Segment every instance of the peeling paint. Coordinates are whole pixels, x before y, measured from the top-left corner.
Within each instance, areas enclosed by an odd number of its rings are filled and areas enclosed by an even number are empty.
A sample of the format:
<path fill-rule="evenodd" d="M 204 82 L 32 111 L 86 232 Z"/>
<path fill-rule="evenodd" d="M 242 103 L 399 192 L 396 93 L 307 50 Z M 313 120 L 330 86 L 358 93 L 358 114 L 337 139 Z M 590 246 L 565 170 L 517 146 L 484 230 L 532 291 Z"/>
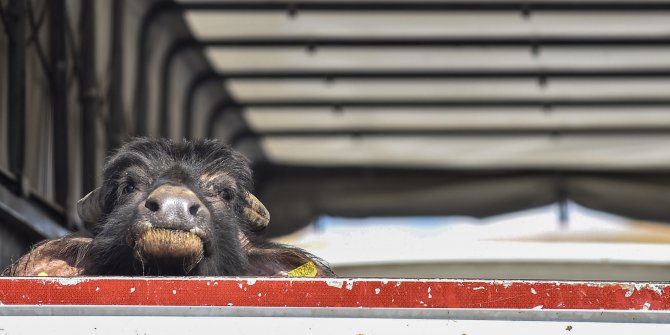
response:
<path fill-rule="evenodd" d="M 628 284 L 620 284 L 621 288 L 626 289 L 628 289 L 627 290 L 624 295 L 627 298 L 631 297 L 635 291 L 635 290 L 639 289 L 636 285 Z"/>
<path fill-rule="evenodd" d="M 83 279 L 75 277 L 57 277 L 59 278 L 54 278 L 49 280 L 53 283 L 58 283 L 63 286 L 77 285 L 88 281 L 87 279 Z"/>
<path fill-rule="evenodd" d="M 649 310 L 649 309 L 651 306 L 652 305 L 648 302 L 645 302 L 643 306 L 642 307 L 643 310 Z"/>
<path fill-rule="evenodd" d="M 533 295 L 537 294 L 537 291 L 533 288 L 531 288 L 530 290 L 532 294 L 535 294 Z"/>
<path fill-rule="evenodd" d="M 431 299 L 432 299 L 431 288 L 432 287 L 428 287 L 428 298 Z"/>
<path fill-rule="evenodd" d="M 96 287 L 95 291 L 98 292 L 101 290 L 100 287 Z"/>
<path fill-rule="evenodd" d="M 172 294 L 175 295 L 176 295 L 177 291 L 176 290 L 172 290 Z"/>
<path fill-rule="evenodd" d="M 486 282 L 483 284 L 488 285 L 497 285 L 501 286 L 506 289 L 511 287 L 514 283 L 513 281 L 507 280 L 495 280 L 493 281 Z M 533 284 L 532 280 L 531 282 L 528 282 L 528 284 Z"/>
<path fill-rule="evenodd" d="M 255 279 L 247 279 L 247 284 L 251 286 L 255 284 L 257 280 Z"/>
<path fill-rule="evenodd" d="M 653 291 L 661 297 L 663 296 L 663 291 L 661 287 L 658 286 L 660 285 L 654 284 L 647 284 L 646 287 L 651 290 Z"/>
<path fill-rule="evenodd" d="M 635 291 L 636 291 L 640 292 L 641 290 L 646 289 L 650 290 L 656 293 L 659 297 L 663 297 L 663 289 L 661 285 L 655 284 L 636 283 L 634 284 L 622 284 L 621 287 L 627 289 L 626 294 L 625 292 L 625 297 L 631 297 Z"/>
<path fill-rule="evenodd" d="M 340 290 L 343 286 L 343 281 L 339 280 L 326 280 L 326 284 L 331 287 L 339 288 Z"/>
<path fill-rule="evenodd" d="M 477 287 L 476 287 L 472 289 L 473 291 L 482 290 L 486 288 L 482 286 L 481 286 Z"/>
<path fill-rule="evenodd" d="M 539 310 L 543 309 L 544 306 L 543 305 L 539 305 L 532 308 L 534 310 Z"/>
<path fill-rule="evenodd" d="M 376 295 L 379 295 L 381 290 L 379 289 L 381 288 L 375 288 L 375 290 L 374 290 Z"/>
<path fill-rule="evenodd" d="M 238 287 L 241 289 L 243 289 L 243 284 L 242 283 L 238 283 Z"/>
<path fill-rule="evenodd" d="M 133 286 L 131 289 L 130 287 L 130 292 L 131 294 L 135 292 L 136 290 Z"/>
<path fill-rule="evenodd" d="M 346 283 L 346 289 L 348 290 L 352 290 L 353 288 L 354 281 L 353 280 L 349 281 L 349 279 Z"/>
<path fill-rule="evenodd" d="M 625 296 L 626 297 L 628 298 L 632 296 L 634 292 L 634 288 L 630 287 L 632 288 L 630 288 L 626 291 Z"/>

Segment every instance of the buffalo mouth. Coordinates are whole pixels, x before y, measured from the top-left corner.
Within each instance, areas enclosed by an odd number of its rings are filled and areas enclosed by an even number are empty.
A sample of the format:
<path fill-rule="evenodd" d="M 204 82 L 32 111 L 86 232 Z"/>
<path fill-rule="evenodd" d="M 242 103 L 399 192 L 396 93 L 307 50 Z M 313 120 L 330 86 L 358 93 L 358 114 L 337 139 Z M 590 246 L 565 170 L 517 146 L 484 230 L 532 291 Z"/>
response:
<path fill-rule="evenodd" d="M 136 238 L 134 248 L 137 255 L 142 258 L 142 261 L 149 261 L 169 262 L 181 265 L 186 267 L 186 269 L 195 267 L 204 257 L 204 244 L 202 238 L 195 231 L 190 231 L 160 228 L 156 228 L 152 227 L 143 231 Z"/>

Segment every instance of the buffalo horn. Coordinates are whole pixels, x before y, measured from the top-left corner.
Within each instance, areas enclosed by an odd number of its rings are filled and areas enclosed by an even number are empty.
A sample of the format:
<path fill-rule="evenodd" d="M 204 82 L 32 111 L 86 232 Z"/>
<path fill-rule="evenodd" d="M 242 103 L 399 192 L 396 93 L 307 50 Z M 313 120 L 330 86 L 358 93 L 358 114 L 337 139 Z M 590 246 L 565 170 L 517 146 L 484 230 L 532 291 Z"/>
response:
<path fill-rule="evenodd" d="M 101 193 L 100 188 L 96 188 L 81 199 L 77 203 L 77 211 L 79 216 L 85 223 L 92 224 L 96 224 L 100 219 L 103 213 L 102 204 Z"/>
<path fill-rule="evenodd" d="M 268 226 L 270 219 L 270 214 L 266 208 L 255 196 L 248 192 L 245 192 L 244 201 L 245 199 L 246 205 L 243 210 L 243 214 L 249 224 L 252 231 L 260 231 L 264 229 Z"/>

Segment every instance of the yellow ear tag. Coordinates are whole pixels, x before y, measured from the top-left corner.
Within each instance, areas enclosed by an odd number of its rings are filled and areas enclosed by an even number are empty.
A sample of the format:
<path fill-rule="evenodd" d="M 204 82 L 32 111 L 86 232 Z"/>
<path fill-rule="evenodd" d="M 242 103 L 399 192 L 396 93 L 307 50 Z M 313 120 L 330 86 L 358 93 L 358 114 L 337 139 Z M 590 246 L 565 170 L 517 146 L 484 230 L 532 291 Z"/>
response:
<path fill-rule="evenodd" d="M 41 272 L 36 275 L 42 277 L 48 276 L 49 275 L 45 272 Z"/>
<path fill-rule="evenodd" d="M 288 277 L 316 277 L 318 272 L 318 271 L 314 262 L 310 261 L 292 270 L 287 273 Z"/>

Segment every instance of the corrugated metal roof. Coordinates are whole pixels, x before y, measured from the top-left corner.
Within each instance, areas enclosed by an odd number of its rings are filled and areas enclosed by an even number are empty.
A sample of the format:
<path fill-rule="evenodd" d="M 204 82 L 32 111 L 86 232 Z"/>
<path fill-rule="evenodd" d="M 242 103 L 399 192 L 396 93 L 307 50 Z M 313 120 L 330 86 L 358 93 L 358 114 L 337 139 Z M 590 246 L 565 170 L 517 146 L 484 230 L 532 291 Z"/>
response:
<path fill-rule="evenodd" d="M 211 113 L 227 116 L 233 108 L 246 125 L 244 131 L 228 131 L 226 118 L 210 118 L 212 136 L 228 138 L 236 145 L 252 143 L 261 153 L 253 159 L 261 165 L 259 193 L 271 198 L 273 183 L 284 179 L 273 167 L 324 169 L 323 179 L 343 177 L 341 173 L 328 168 L 404 169 L 420 175 L 422 170 L 441 170 L 457 179 L 462 171 L 545 171 L 547 180 L 561 179 L 553 191 L 558 201 L 573 193 L 589 199 L 584 193 L 568 189 L 572 173 L 583 170 L 595 175 L 616 171 L 637 176 L 668 171 L 670 159 L 666 149 L 670 143 L 670 28 L 668 1 L 442 1 L 179 1 L 183 15 L 216 73 L 215 77 L 232 100 Z M 313 204 L 316 185 L 309 199 L 300 197 L 311 216 L 325 213 L 327 206 Z M 605 198 L 598 208 L 615 211 L 619 208 Z M 359 208 L 356 215 L 385 215 Z M 477 207 L 478 198 L 466 197 L 460 200 Z M 477 215 L 477 211 L 464 213 L 445 209 L 445 213 Z M 602 189 L 600 195 L 628 190 Z M 652 177 L 666 185 L 667 175 Z M 288 204 L 277 205 L 274 211 L 286 211 Z M 525 208 L 545 204 L 541 201 L 527 203 Z M 640 209 L 640 217 L 648 218 L 646 210 Z M 635 216 L 635 209 L 620 214 Z M 345 210 L 331 214 L 352 215 Z M 426 214 L 419 209 L 409 213 Z M 656 206 L 666 205 L 660 198 Z"/>

